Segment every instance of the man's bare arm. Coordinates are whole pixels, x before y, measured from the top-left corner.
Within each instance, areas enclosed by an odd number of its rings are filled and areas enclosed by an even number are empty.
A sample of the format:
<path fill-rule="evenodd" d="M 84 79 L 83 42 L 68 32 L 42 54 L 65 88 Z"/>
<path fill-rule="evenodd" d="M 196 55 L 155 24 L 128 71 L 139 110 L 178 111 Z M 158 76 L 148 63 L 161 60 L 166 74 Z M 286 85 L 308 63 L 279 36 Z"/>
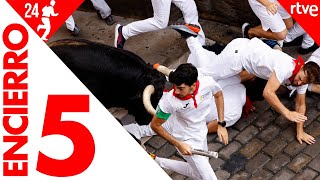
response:
<path fill-rule="evenodd" d="M 269 104 L 278 112 L 283 115 L 289 120 L 295 122 L 303 122 L 308 119 L 307 118 L 307 117 L 297 112 L 288 110 L 281 102 L 277 96 L 276 93 L 277 90 L 280 86 L 281 85 L 279 81 L 276 76 L 275 72 L 273 72 L 270 77 L 264 89 L 263 94 L 264 97 Z"/>
<path fill-rule="evenodd" d="M 152 120 L 150 125 L 153 131 L 155 131 L 158 135 L 162 137 L 170 143 L 179 149 L 180 153 L 184 155 L 192 155 L 191 148 L 191 146 L 182 142 L 181 142 L 176 139 L 163 128 L 162 125 L 165 121 L 164 119 L 159 118 L 156 116 L 154 116 Z"/>
<path fill-rule="evenodd" d="M 303 124 L 305 123 L 297 123 L 297 139 L 301 145 L 303 140 L 304 141 L 308 144 L 313 144 L 315 142 L 315 138 L 304 132 L 303 128 Z M 306 94 L 297 94 L 296 99 L 296 110 L 297 112 L 302 114 L 305 115 L 306 111 Z"/>
<path fill-rule="evenodd" d="M 224 119 L 224 100 L 222 91 L 219 91 L 215 94 L 214 95 L 215 101 L 217 109 L 218 115 L 218 120 L 223 121 Z"/>
<path fill-rule="evenodd" d="M 273 15 L 277 13 L 278 11 L 278 9 L 280 6 L 278 2 L 271 2 L 268 0 L 256 0 L 259 2 L 264 6 L 265 6 L 268 13 L 268 14 L 272 14 Z"/>
<path fill-rule="evenodd" d="M 316 93 L 320 94 L 320 84 L 311 84 L 309 86 L 311 85 L 311 91 Z"/>
<path fill-rule="evenodd" d="M 218 114 L 218 121 L 224 121 L 224 100 L 222 91 L 219 91 L 215 94 L 214 95 L 215 101 Z M 228 133 L 225 127 L 218 125 L 217 133 L 221 142 L 223 142 L 226 146 L 228 143 Z"/>
<path fill-rule="evenodd" d="M 272 3 L 268 0 L 256 0 L 264 6 L 266 6 Z"/>

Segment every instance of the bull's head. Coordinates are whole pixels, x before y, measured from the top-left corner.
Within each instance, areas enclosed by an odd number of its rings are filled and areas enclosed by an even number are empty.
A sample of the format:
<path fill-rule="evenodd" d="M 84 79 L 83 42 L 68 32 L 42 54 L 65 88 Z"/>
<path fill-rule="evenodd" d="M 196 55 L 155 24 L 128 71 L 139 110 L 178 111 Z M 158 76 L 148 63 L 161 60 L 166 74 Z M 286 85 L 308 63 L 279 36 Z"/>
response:
<path fill-rule="evenodd" d="M 149 85 L 144 89 L 143 94 L 143 102 L 145 109 L 146 107 L 147 112 L 153 116 L 156 114 L 156 111 L 152 105 L 151 100 L 151 95 L 154 94 L 155 90 L 155 87 L 153 85 Z M 158 71 L 163 74 L 167 76 L 167 78 L 172 70 L 166 67 L 159 64 L 155 64 L 153 67 Z"/>

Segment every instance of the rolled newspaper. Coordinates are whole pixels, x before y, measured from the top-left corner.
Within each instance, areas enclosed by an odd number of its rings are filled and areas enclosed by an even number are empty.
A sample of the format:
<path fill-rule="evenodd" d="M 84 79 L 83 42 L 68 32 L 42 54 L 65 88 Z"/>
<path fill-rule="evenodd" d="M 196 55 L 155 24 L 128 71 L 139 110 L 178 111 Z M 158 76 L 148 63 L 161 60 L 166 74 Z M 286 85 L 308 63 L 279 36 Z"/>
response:
<path fill-rule="evenodd" d="M 209 157 L 218 158 L 218 152 L 211 151 L 207 151 L 196 149 L 191 149 L 192 154 L 200 155 Z"/>

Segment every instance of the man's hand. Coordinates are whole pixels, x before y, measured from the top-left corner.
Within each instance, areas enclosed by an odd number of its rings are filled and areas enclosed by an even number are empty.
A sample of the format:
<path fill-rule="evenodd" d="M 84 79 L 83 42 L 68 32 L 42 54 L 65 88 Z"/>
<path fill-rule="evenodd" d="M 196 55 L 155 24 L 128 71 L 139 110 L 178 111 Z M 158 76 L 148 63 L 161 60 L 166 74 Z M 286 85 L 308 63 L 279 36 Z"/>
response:
<path fill-rule="evenodd" d="M 266 4 L 266 9 L 269 15 L 272 14 L 270 15 L 274 15 L 278 12 L 278 8 L 281 6 L 277 3 L 279 2 L 275 2 L 271 3 L 270 2 L 267 6 Z"/>
<path fill-rule="evenodd" d="M 181 142 L 180 141 L 177 147 L 179 151 L 182 155 L 192 155 L 191 149 L 193 148 L 189 145 L 185 143 Z"/>
<path fill-rule="evenodd" d="M 315 138 L 308 134 L 304 132 L 300 133 L 298 133 L 297 135 L 297 139 L 301 145 L 302 144 L 302 140 L 303 141 L 310 145 L 310 144 L 314 144 L 315 142 Z"/>
<path fill-rule="evenodd" d="M 295 111 L 289 111 L 289 113 L 285 115 L 286 118 L 291 121 L 298 123 L 302 123 L 306 121 L 307 119 L 307 117 L 302 114 L 299 113 Z"/>
<path fill-rule="evenodd" d="M 226 146 L 228 143 L 228 133 L 226 128 L 219 125 L 218 126 L 217 133 L 221 142 L 223 142 Z"/>

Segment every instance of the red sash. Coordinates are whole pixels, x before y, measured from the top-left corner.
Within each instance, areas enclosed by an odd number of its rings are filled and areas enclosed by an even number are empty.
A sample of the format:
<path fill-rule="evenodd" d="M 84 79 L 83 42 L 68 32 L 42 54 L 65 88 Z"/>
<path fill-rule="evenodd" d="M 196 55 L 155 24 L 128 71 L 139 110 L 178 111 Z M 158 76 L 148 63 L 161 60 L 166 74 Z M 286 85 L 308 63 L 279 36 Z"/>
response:
<path fill-rule="evenodd" d="M 296 59 L 294 59 L 295 67 L 292 73 L 292 75 L 289 79 L 292 84 L 294 79 L 294 78 L 304 64 L 304 60 L 300 57 L 302 56 L 298 56 L 298 58 Z"/>
<path fill-rule="evenodd" d="M 196 87 L 193 93 L 194 94 L 189 94 L 182 98 L 177 96 L 176 91 L 175 93 L 175 89 L 174 88 L 173 94 L 175 97 L 181 100 L 188 100 L 192 98 L 194 102 L 194 105 L 197 109 L 197 105 L 195 97 L 197 95 L 199 87 L 199 80 L 197 80 L 196 83 Z"/>

